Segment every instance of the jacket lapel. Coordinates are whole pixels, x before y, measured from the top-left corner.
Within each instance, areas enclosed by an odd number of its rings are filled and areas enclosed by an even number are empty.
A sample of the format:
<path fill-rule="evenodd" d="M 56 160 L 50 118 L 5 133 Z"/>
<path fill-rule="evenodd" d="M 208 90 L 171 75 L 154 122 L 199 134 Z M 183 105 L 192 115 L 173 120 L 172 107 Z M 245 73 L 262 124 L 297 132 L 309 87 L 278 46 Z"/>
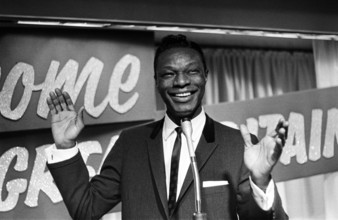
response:
<path fill-rule="evenodd" d="M 216 149 L 217 145 L 215 142 L 215 137 L 214 122 L 210 117 L 206 116 L 206 123 L 202 133 L 202 135 L 199 142 L 195 152 L 196 156 L 196 159 L 199 172 L 200 172 L 214 151 Z M 194 186 L 191 186 L 193 182 L 193 176 L 192 172 L 191 167 L 190 167 L 185 178 L 177 203 L 175 204 L 178 205 L 183 196 L 184 196 L 189 188 Z"/>
<path fill-rule="evenodd" d="M 163 151 L 162 134 L 163 124 L 164 120 L 163 119 L 156 123 L 156 124 L 148 142 L 148 149 L 149 161 L 151 169 L 152 175 L 153 173 L 153 182 L 155 183 L 160 201 L 161 201 L 165 214 L 168 219 L 169 213 L 167 201 L 167 193 L 166 189 L 164 160 Z"/>

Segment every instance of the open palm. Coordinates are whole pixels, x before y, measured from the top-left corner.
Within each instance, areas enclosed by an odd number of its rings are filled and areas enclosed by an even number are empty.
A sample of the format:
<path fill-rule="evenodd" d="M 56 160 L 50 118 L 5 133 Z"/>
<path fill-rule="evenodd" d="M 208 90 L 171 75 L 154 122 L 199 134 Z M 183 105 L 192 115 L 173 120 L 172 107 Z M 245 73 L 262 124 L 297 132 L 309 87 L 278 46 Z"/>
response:
<path fill-rule="evenodd" d="M 251 174 L 252 180 L 261 180 L 268 179 L 282 152 L 287 134 L 288 123 L 284 120 L 280 120 L 275 130 L 268 135 L 267 135 L 256 144 L 252 144 L 251 139 L 250 133 L 245 125 L 241 125 L 241 131 L 245 144 L 244 158 L 244 162 Z"/>
<path fill-rule="evenodd" d="M 58 89 L 56 89 L 55 92 L 51 92 L 47 100 L 47 103 L 50 109 L 52 118 L 51 119 L 51 124 L 53 137 L 57 148 L 69 148 L 75 146 L 76 139 L 82 130 L 84 126 L 83 119 L 83 112 L 84 108 L 82 107 L 77 114 L 68 92 L 62 92 Z"/>

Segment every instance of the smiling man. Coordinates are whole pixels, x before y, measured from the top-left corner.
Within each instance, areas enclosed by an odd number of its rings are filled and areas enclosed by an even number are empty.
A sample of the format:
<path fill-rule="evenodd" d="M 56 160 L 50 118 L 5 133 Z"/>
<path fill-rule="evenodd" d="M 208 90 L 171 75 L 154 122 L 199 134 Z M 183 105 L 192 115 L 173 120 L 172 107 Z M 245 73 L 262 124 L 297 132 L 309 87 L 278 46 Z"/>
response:
<path fill-rule="evenodd" d="M 61 193 L 71 216 L 76 219 L 98 219 L 122 200 L 122 219 L 191 219 L 195 209 L 193 180 L 191 170 L 189 170 L 190 162 L 185 136 L 180 133 L 180 121 L 184 118 L 190 118 L 192 125 L 192 140 L 198 165 L 200 178 L 202 185 L 202 211 L 207 213 L 208 219 L 288 219 L 283 209 L 277 190 L 271 177 L 271 172 L 281 154 L 287 131 L 288 123 L 280 120 L 275 131 L 258 142 L 257 138 L 249 134 L 246 126 L 242 125 L 240 131 L 225 126 L 213 120 L 205 113 L 201 104 L 205 89 L 208 72 L 202 50 L 196 43 L 189 41 L 184 35 L 169 35 L 163 39 L 155 54 L 154 66 L 156 86 L 167 108 L 165 117 L 159 121 L 123 131 L 104 163 L 100 174 L 92 178 L 90 182 L 87 170 L 76 146 L 76 139 L 84 126 L 82 118 L 83 109 L 76 113 L 72 102 L 68 94 L 57 89 L 51 93 L 47 101 L 52 115 L 52 129 L 55 145 L 47 150 L 48 166 Z"/>
<path fill-rule="evenodd" d="M 167 113 L 171 120 L 172 120 L 179 125 L 182 118 L 187 117 L 193 118 L 201 113 L 202 107 L 201 102 L 204 94 L 208 71 L 202 58 L 202 52 L 192 48 L 173 47 L 173 48 L 162 51 L 160 50 L 156 53 L 154 69 L 155 67 L 155 74 L 156 86 L 167 108 Z"/>

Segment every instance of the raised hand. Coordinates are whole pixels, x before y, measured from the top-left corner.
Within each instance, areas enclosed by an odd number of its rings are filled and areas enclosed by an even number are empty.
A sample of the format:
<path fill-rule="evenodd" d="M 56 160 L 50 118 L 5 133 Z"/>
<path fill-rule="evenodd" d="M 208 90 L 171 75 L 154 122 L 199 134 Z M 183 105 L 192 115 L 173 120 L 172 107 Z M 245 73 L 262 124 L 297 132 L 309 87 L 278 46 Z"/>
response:
<path fill-rule="evenodd" d="M 252 144 L 251 139 L 250 133 L 245 125 L 241 125 L 240 129 L 245 145 L 244 158 L 244 162 L 251 174 L 251 177 L 255 184 L 264 190 L 266 188 L 269 182 L 271 173 L 273 168 L 278 161 L 284 147 L 286 138 L 287 138 L 288 122 L 282 119 L 278 123 L 275 130 L 263 138 L 256 145 Z"/>
<path fill-rule="evenodd" d="M 51 113 L 51 122 L 52 132 L 55 144 L 58 149 L 66 149 L 75 146 L 76 139 L 81 131 L 84 127 L 83 117 L 83 113 L 84 107 L 80 108 L 80 110 L 76 114 L 72 100 L 67 92 L 63 92 L 59 89 L 55 89 L 55 92 L 50 92 L 49 96 L 47 99 L 47 103 Z"/>

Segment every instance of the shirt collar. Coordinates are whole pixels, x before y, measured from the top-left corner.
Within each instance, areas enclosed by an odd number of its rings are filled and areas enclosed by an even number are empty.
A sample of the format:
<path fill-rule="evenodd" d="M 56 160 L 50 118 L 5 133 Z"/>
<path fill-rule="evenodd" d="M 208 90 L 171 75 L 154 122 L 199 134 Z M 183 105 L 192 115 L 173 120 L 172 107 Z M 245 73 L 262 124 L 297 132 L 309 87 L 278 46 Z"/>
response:
<path fill-rule="evenodd" d="M 205 112 L 203 106 L 202 108 L 201 113 L 191 120 L 193 130 L 192 133 L 192 140 L 194 141 L 199 138 L 200 135 L 202 131 L 201 131 L 204 127 L 206 121 L 206 117 Z M 166 113 L 165 115 L 163 129 L 163 136 L 164 140 L 167 140 L 169 137 L 174 131 L 176 127 L 178 127 L 169 117 Z"/>

